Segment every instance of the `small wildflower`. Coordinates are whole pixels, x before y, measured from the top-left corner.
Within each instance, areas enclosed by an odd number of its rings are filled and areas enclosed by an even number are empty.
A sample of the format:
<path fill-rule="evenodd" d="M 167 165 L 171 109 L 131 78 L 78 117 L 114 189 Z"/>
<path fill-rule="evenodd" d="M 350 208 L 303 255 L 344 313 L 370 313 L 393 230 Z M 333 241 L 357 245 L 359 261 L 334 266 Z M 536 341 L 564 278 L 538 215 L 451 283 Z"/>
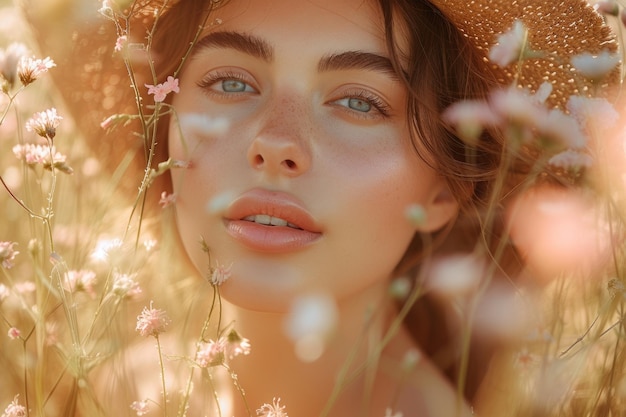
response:
<path fill-rule="evenodd" d="M 232 263 L 227 267 L 218 263 L 217 267 L 213 268 L 211 274 L 210 283 L 215 286 L 219 286 L 223 284 L 227 280 L 230 278 L 232 271 Z"/>
<path fill-rule="evenodd" d="M 177 195 L 175 193 L 169 194 L 165 191 L 161 192 L 161 197 L 159 201 L 159 205 L 164 209 L 175 204 Z"/>
<path fill-rule="evenodd" d="M 94 287 L 97 281 L 95 272 L 90 270 L 70 270 L 65 274 L 64 287 L 68 292 L 77 292 L 84 291 L 93 299 L 97 296 Z"/>
<path fill-rule="evenodd" d="M 412 372 L 420 361 L 422 357 L 422 355 L 418 349 L 410 348 L 405 354 L 402 360 L 402 369 L 407 373 Z"/>
<path fill-rule="evenodd" d="M 178 93 L 180 91 L 179 86 L 179 80 L 171 76 L 168 76 L 167 80 L 163 83 L 155 85 L 144 84 L 148 89 L 148 94 L 154 94 L 154 102 L 163 102 L 168 94 L 172 92 Z"/>
<path fill-rule="evenodd" d="M 56 136 L 56 129 L 59 125 L 62 117 L 58 115 L 55 108 L 51 108 L 44 111 L 34 114 L 33 117 L 26 122 L 26 129 L 29 131 L 33 131 L 43 138 L 52 139 Z"/>
<path fill-rule="evenodd" d="M 136 330 L 144 337 L 151 336 L 157 337 L 161 333 L 163 333 L 170 322 L 170 320 L 167 315 L 163 310 L 153 308 L 152 301 L 149 308 L 145 307 L 142 312 L 137 318 Z"/>
<path fill-rule="evenodd" d="M 155 249 L 158 243 L 159 242 L 155 239 L 146 239 L 143 243 L 143 245 L 146 251 L 149 252 L 150 252 Z"/>
<path fill-rule="evenodd" d="M 132 298 L 142 293 L 142 290 L 139 284 L 136 280 L 136 274 L 125 274 L 115 273 L 113 283 L 112 292 L 116 295 L 123 298 Z"/>
<path fill-rule="evenodd" d="M 286 407 L 280 405 L 280 398 L 274 398 L 272 404 L 264 404 L 258 409 L 256 411 L 258 417 L 288 417 L 287 413 L 284 411 Z"/>
<path fill-rule="evenodd" d="M 18 400 L 18 395 L 16 395 L 11 403 L 5 408 L 4 412 L 1 417 L 24 417 L 27 415 L 26 408 L 23 406 L 19 405 Z"/>
<path fill-rule="evenodd" d="M 50 69 L 56 66 L 53 60 L 49 57 L 42 59 L 37 59 L 33 57 L 23 57 L 19 62 L 17 69 L 17 73 L 23 86 L 27 86 L 35 81 Z"/>
<path fill-rule="evenodd" d="M 591 80 L 596 81 L 603 79 L 608 74 L 617 66 L 620 60 L 620 54 L 613 54 L 606 50 L 598 54 L 585 53 L 577 55 L 571 58 L 571 63 L 574 68 L 584 76 Z"/>
<path fill-rule="evenodd" d="M 223 363 L 226 340 L 225 338 L 220 338 L 216 341 L 211 339 L 207 342 L 199 342 L 198 348 L 195 359 L 196 363 L 203 368 Z"/>
<path fill-rule="evenodd" d="M 148 414 L 149 412 L 148 402 L 145 400 L 141 401 L 133 401 L 133 402 L 130 406 L 131 409 L 135 411 L 137 416 L 142 416 Z"/>
<path fill-rule="evenodd" d="M 519 368 L 524 370 L 528 370 L 540 362 L 540 358 L 538 356 L 531 353 L 525 348 L 517 353 L 515 360 L 515 366 Z"/>
<path fill-rule="evenodd" d="M 122 35 L 117 38 L 115 48 L 114 46 L 114 50 L 118 52 L 122 51 L 128 40 L 128 39 L 126 35 Z"/>
<path fill-rule="evenodd" d="M 4 268 L 9 269 L 15 266 L 13 262 L 16 256 L 20 253 L 14 249 L 14 246 L 18 244 L 15 242 L 4 241 L 0 241 L 0 262 Z"/>
<path fill-rule="evenodd" d="M 429 281 L 429 287 L 438 294 L 453 298 L 470 294 L 480 286 L 485 270 L 485 266 L 483 260 L 472 254 L 458 253 L 460 254 L 449 255 L 433 261 L 431 269 L 428 271 Z"/>
<path fill-rule="evenodd" d="M 42 165 L 44 169 L 49 170 L 56 169 L 67 174 L 72 174 L 73 170 L 66 162 L 66 156 L 57 151 L 55 147 L 53 146 L 34 144 L 17 144 L 12 149 L 15 156 L 20 160 L 24 162 L 29 166 Z"/>
<path fill-rule="evenodd" d="M 489 52 L 489 60 L 501 67 L 505 67 L 517 61 L 521 58 L 525 42 L 527 29 L 521 21 L 516 20 L 512 28 L 507 32 L 498 36 L 497 43 Z"/>
<path fill-rule="evenodd" d="M 21 334 L 20 330 L 14 327 L 11 327 L 8 331 L 8 337 L 13 340 L 14 340 L 19 338 Z"/>
<path fill-rule="evenodd" d="M 559 153 L 553 156 L 549 159 L 548 164 L 554 167 L 577 171 L 586 168 L 591 167 L 593 161 L 591 156 L 584 152 L 572 149 L 567 149 L 567 150 Z"/>
<path fill-rule="evenodd" d="M 229 333 L 227 337 L 227 343 L 225 346 L 225 355 L 230 359 L 240 355 L 249 355 L 251 350 L 251 346 L 249 341 L 247 338 L 243 338 L 238 332 L 233 329 Z"/>

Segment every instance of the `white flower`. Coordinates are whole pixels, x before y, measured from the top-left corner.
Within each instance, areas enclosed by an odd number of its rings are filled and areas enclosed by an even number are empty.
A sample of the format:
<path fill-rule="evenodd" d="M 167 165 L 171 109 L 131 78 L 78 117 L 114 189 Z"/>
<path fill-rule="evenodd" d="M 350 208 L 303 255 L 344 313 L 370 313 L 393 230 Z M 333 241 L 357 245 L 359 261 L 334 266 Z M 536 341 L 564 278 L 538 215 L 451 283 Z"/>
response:
<path fill-rule="evenodd" d="M 489 60 L 501 67 L 505 67 L 519 60 L 523 51 L 526 35 L 526 29 L 522 21 L 516 20 L 512 28 L 507 32 L 499 36 L 496 45 L 492 47 L 489 53 Z"/>
<path fill-rule="evenodd" d="M 603 78 L 617 66 L 620 61 L 620 54 L 613 54 L 605 50 L 598 54 L 584 53 L 575 56 L 571 58 L 571 63 L 574 68 L 584 76 L 592 80 L 599 80 Z"/>

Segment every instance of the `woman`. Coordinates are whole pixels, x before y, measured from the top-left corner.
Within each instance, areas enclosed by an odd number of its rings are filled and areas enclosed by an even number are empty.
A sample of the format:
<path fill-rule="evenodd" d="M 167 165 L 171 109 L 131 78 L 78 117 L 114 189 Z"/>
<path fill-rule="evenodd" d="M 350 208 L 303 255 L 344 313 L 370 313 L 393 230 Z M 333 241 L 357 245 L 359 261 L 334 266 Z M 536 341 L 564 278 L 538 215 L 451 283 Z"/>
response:
<path fill-rule="evenodd" d="M 158 11 L 156 22 L 141 7 L 151 8 L 151 1 L 132 10 L 140 18 L 118 27 L 119 48 L 133 56 L 133 41 L 142 42 L 147 27 L 155 73 L 139 61 L 128 60 L 145 113 L 155 105 L 160 122 L 143 126 L 144 149 L 152 168 L 168 158 L 183 169 L 172 169 L 159 179 L 171 180 L 178 230 L 185 253 L 200 275 L 223 271 L 221 323 L 228 323 L 252 342 L 252 352 L 212 377 L 236 376 L 234 385 L 220 385 L 214 404 L 209 391 L 192 393 L 188 415 L 214 414 L 219 407 L 224 415 L 246 415 L 259 404 L 279 396 L 290 416 L 383 416 L 388 409 L 406 416 L 467 415 L 487 368 L 493 340 L 476 340 L 469 366 L 459 333 L 464 327 L 450 305 L 421 294 L 421 277 L 413 283 L 401 302 L 412 302 L 413 312 L 400 327 L 402 304 L 387 295 L 390 282 L 404 276 L 422 276 L 431 255 L 466 251 L 496 260 L 498 267 L 513 275 L 520 269 L 513 249 L 500 239 L 500 202 L 527 172 L 532 152 L 521 152 L 511 167 L 514 176 L 499 171 L 506 147 L 498 133 L 483 133 L 472 143 L 463 142 L 440 118 L 443 111 L 458 100 L 487 98 L 490 88 L 519 76 L 522 83 L 537 90 L 549 65 L 532 63 L 517 72 L 485 63 L 486 48 L 497 32 L 476 30 L 473 22 L 498 20 L 497 27 L 505 31 L 517 16 L 533 21 L 526 6 L 512 5 L 514 13 L 500 17 L 496 3 L 474 2 L 463 11 L 451 2 L 402 1 L 318 0 L 305 2 L 235 0 L 224 2 L 179 2 Z M 611 35 L 591 9 L 576 1 L 566 1 L 593 29 L 565 38 L 595 54 L 610 44 Z M 329 326 L 301 334 L 299 325 L 286 332 L 293 311 L 304 299 L 328 304 Z M 162 82 L 173 76 L 166 101 L 146 93 L 142 86 Z M 554 24 L 532 32 L 531 47 L 566 48 L 563 44 L 541 42 Z M 115 112 L 122 99 L 118 89 L 103 89 L 109 100 L 102 101 Z M 185 379 L 170 375 L 169 395 L 185 387 Z M 159 383 L 149 397 L 160 405 L 159 415 L 173 399 L 159 401 Z M 124 10 L 107 2 L 102 11 L 112 19 Z M 558 90 L 549 100 L 558 106 L 570 92 Z M 558 80 L 570 71 L 567 66 L 553 74 Z M 541 2 L 528 2 L 528 6 L 559 7 Z M 77 96 L 73 103 L 78 109 L 87 96 Z M 156 182 L 152 186 L 159 195 L 166 186 Z M 194 395 L 208 402 L 196 409 Z M 457 388 L 466 393 L 467 404 L 456 394 Z M 114 155 L 121 147 L 105 144 Z M 572 28 L 559 21 L 559 32 Z M 240 386 L 246 395 L 236 395 Z"/>

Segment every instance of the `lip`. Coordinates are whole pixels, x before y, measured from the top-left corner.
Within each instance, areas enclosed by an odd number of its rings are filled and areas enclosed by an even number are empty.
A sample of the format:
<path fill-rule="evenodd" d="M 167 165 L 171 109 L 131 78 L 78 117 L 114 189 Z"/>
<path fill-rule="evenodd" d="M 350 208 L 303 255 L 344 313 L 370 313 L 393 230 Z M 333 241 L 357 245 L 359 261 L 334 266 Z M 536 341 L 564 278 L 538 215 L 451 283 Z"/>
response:
<path fill-rule="evenodd" d="M 290 194 L 260 189 L 254 189 L 241 195 L 227 208 L 224 217 L 225 228 L 229 235 L 238 242 L 250 249 L 261 252 L 276 253 L 289 252 L 299 250 L 317 241 L 322 235 L 322 229 L 310 213 L 305 209 L 304 204 Z M 295 227 L 264 225 L 245 219 L 256 215 L 265 215 L 282 219 Z"/>

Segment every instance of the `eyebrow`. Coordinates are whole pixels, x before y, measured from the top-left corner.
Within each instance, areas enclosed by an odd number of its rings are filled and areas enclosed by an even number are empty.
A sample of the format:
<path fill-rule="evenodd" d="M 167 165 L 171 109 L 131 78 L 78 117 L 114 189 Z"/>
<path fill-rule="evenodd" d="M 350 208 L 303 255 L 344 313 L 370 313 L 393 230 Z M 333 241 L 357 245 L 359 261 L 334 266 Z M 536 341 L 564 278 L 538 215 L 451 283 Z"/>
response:
<path fill-rule="evenodd" d="M 252 56 L 267 62 L 272 62 L 274 55 L 274 47 L 262 38 L 243 33 L 231 31 L 210 32 L 198 41 L 195 48 L 194 54 L 205 48 L 229 48 Z M 360 51 L 347 51 L 339 53 L 326 55 L 321 58 L 318 65 L 318 71 L 323 72 L 347 70 L 363 70 L 379 72 L 392 77 L 398 80 L 398 75 L 394 68 L 390 59 L 384 56 L 375 53 Z"/>
<path fill-rule="evenodd" d="M 230 48 L 255 57 L 263 60 L 269 62 L 273 59 L 273 48 L 267 42 L 260 38 L 238 32 L 226 31 L 220 32 L 212 32 L 205 36 L 196 43 L 196 52 L 205 48 Z"/>

